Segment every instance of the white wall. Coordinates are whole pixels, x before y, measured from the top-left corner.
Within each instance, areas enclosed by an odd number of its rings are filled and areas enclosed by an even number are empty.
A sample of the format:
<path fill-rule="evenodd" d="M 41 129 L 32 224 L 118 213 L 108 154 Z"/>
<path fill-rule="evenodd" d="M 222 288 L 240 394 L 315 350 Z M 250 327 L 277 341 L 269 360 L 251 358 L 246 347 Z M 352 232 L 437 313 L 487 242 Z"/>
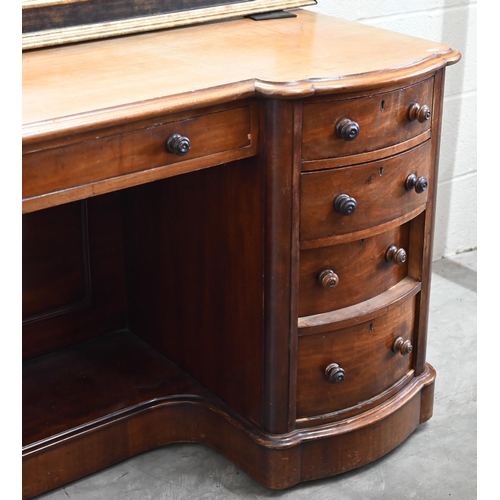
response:
<path fill-rule="evenodd" d="M 472 249 L 477 247 L 477 150 L 476 146 L 477 68 L 477 6 L 474 0 L 318 0 L 318 5 L 307 8 L 323 14 L 342 18 L 444 43 L 461 52 L 462 58 L 459 63 L 447 68 L 441 147 L 434 252 L 434 260 Z"/>

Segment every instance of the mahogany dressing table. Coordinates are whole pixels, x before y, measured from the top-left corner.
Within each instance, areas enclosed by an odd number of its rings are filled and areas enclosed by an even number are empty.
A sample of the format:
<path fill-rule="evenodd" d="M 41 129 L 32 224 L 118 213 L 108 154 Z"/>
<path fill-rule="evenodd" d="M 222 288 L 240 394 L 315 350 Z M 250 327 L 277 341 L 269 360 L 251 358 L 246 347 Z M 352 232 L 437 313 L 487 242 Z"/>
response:
<path fill-rule="evenodd" d="M 216 448 L 263 485 L 275 489 L 341 473 L 371 462 L 391 451 L 432 415 L 435 371 L 426 361 L 426 340 L 437 173 L 445 67 L 459 61 L 459 53 L 444 45 L 297 9 L 296 17 L 259 22 L 246 18 L 24 51 L 23 66 L 23 498 L 28 499 L 143 452 L 174 442 L 197 442 Z"/>

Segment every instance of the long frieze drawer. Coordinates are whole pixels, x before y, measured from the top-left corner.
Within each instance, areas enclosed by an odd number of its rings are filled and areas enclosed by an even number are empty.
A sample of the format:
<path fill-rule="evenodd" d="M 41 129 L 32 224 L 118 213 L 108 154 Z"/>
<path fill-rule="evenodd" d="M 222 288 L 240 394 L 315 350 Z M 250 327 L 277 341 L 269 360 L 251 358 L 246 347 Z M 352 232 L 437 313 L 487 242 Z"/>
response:
<path fill-rule="evenodd" d="M 207 157 L 207 167 L 214 164 L 214 155 L 223 155 L 226 151 L 248 149 L 257 143 L 253 133 L 252 106 L 244 106 L 236 108 L 133 130 L 114 135 L 94 138 L 55 148 L 31 152 L 23 156 L 23 195 L 24 199 L 148 170 L 166 166 L 173 166 L 196 159 L 196 168 L 204 168 L 203 158 Z M 221 156 L 221 162 L 228 160 Z"/>
<path fill-rule="evenodd" d="M 362 230 L 391 221 L 410 213 L 427 203 L 427 184 L 433 180 L 429 178 L 431 162 L 431 142 L 427 142 L 409 151 L 386 159 L 353 166 L 301 174 L 301 203 L 300 232 L 301 240 L 321 240 Z"/>
<path fill-rule="evenodd" d="M 383 398 L 384 393 L 409 374 L 412 368 L 412 353 L 414 341 L 415 311 L 416 295 L 408 299 L 389 310 L 386 314 L 356 325 L 342 329 L 318 334 L 299 336 L 297 386 L 297 418 L 321 415 L 352 409 L 357 406 L 361 409 L 370 399 L 378 397 Z"/>
<path fill-rule="evenodd" d="M 403 279 L 408 274 L 409 246 L 409 223 L 374 236 L 341 244 L 304 250 L 300 251 L 299 310 L 300 317 L 336 310 L 367 300 L 385 291 Z"/>
<path fill-rule="evenodd" d="M 429 129 L 431 125 L 433 92 L 433 78 L 400 90 L 360 97 L 304 104 L 303 109 L 303 127 L 302 156 L 304 160 L 312 160 L 346 156 L 373 151 L 395 145 L 417 136 Z"/>

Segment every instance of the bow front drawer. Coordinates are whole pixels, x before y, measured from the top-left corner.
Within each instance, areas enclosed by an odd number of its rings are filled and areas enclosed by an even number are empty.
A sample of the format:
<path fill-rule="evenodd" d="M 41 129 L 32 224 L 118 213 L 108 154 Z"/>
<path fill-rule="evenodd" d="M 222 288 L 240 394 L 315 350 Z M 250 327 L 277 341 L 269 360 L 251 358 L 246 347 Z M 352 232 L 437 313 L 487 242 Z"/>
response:
<path fill-rule="evenodd" d="M 353 305 L 369 299 L 387 290 L 402 280 L 408 274 L 410 222 L 371 237 L 359 239 L 341 244 L 304 250 L 300 251 L 299 296 L 299 317 L 332 311 Z"/>
<path fill-rule="evenodd" d="M 389 222 L 408 215 L 424 208 L 427 200 L 427 187 L 433 180 L 429 178 L 431 162 L 431 142 L 427 142 L 407 152 L 386 159 L 358 165 L 315 172 L 302 172 L 301 177 L 301 211 L 300 232 L 301 240 L 315 240 L 312 246 L 332 244 L 329 240 L 340 235 L 347 235 Z"/>
<path fill-rule="evenodd" d="M 412 370 L 412 353 L 414 340 L 416 295 L 390 308 L 389 312 L 350 327 L 319 333 L 299 336 L 297 380 L 297 418 L 301 418 L 327 414 L 351 412 L 359 413 L 369 406 L 371 398 L 378 398 L 379 402 L 390 395 L 391 388 L 403 382 Z"/>
<path fill-rule="evenodd" d="M 357 155 L 398 145 L 418 136 L 425 140 L 425 133 L 431 126 L 433 91 L 433 78 L 420 83 L 395 91 L 328 101 L 314 101 L 303 105 L 303 127 L 302 156 L 305 161 Z M 304 169 L 309 171 L 309 166 L 305 164 Z"/>

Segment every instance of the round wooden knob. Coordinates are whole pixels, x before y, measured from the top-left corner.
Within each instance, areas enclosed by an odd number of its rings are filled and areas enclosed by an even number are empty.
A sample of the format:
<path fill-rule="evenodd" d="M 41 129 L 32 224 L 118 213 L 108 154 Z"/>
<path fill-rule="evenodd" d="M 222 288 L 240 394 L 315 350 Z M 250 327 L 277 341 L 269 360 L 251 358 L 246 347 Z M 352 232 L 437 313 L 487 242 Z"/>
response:
<path fill-rule="evenodd" d="M 431 118 L 431 111 L 427 105 L 421 106 L 417 103 L 412 103 L 408 110 L 408 117 L 410 121 L 416 120 L 421 123 L 423 123 Z"/>
<path fill-rule="evenodd" d="M 346 118 L 337 123 L 336 128 L 337 135 L 341 138 L 346 141 L 351 141 L 355 139 L 359 135 L 360 129 L 359 125 L 356 122 Z"/>
<path fill-rule="evenodd" d="M 399 353 L 398 352 L 402 355 L 407 355 L 411 353 L 413 349 L 413 347 L 410 341 L 408 340 L 404 341 L 402 337 L 397 337 L 394 342 L 392 348 L 392 349 L 395 353 Z"/>
<path fill-rule="evenodd" d="M 339 277 L 332 269 L 328 268 L 321 271 L 318 276 L 318 280 L 322 287 L 329 289 L 333 288 L 337 286 L 339 282 Z"/>
<path fill-rule="evenodd" d="M 335 198 L 334 203 L 334 209 L 343 215 L 350 215 L 354 212 L 357 207 L 357 203 L 355 199 L 346 194 L 340 194 Z"/>
<path fill-rule="evenodd" d="M 168 152 L 175 154 L 179 156 L 183 156 L 189 152 L 191 146 L 190 141 L 188 138 L 177 133 L 172 133 L 168 138 L 166 142 L 166 148 Z"/>
<path fill-rule="evenodd" d="M 406 178 L 405 183 L 405 187 L 407 191 L 415 189 L 416 193 L 420 194 L 427 190 L 428 182 L 426 178 L 422 176 L 418 178 L 416 174 L 412 173 Z"/>
<path fill-rule="evenodd" d="M 331 363 L 326 367 L 325 372 L 326 377 L 330 382 L 334 384 L 338 384 L 344 381 L 346 375 L 344 370 L 336 363 Z"/>
<path fill-rule="evenodd" d="M 402 248 L 398 249 L 396 245 L 392 245 L 387 248 L 385 255 L 386 262 L 392 262 L 395 264 L 400 265 L 405 263 L 407 259 L 407 255 L 406 251 Z"/>
<path fill-rule="evenodd" d="M 419 194 L 423 193 L 427 188 L 428 187 L 428 183 L 426 178 L 422 176 L 418 178 L 416 183 L 415 186 L 415 191 Z"/>

